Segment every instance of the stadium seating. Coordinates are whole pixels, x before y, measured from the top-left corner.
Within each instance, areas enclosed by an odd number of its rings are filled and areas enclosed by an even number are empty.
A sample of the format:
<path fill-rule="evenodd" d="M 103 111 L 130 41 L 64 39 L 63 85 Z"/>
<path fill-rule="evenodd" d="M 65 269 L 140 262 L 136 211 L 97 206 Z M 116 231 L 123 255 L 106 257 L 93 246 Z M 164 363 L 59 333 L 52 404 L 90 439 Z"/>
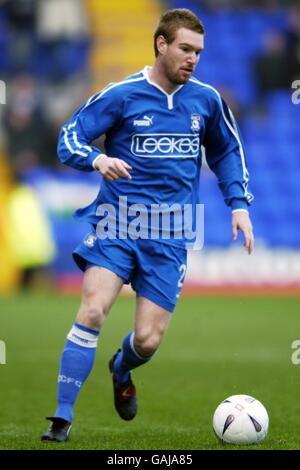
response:
<path fill-rule="evenodd" d="M 187 7 L 194 11 L 203 21 L 206 31 L 206 48 L 201 58 L 197 73 L 198 80 L 211 84 L 220 90 L 228 90 L 241 108 L 245 110 L 245 118 L 239 122 L 244 138 L 250 175 L 250 188 L 255 197 L 251 212 L 257 238 L 266 246 L 300 248 L 300 160 L 299 156 L 300 140 L 299 126 L 300 106 L 293 104 L 291 98 L 292 90 L 271 92 L 266 98 L 266 113 L 262 116 L 250 112 L 257 97 L 252 70 L 252 59 L 261 52 L 264 34 L 271 29 L 283 30 L 287 23 L 287 14 L 281 11 L 267 12 L 260 10 L 211 12 L 199 9 L 199 2 L 191 0 L 172 0 L 171 7 Z M 228 216 L 221 197 L 216 187 L 216 180 L 205 170 L 202 175 L 201 200 L 206 205 L 205 218 L 205 247 L 228 246 L 231 242 L 230 236 L 226 235 L 228 222 Z"/>
<path fill-rule="evenodd" d="M 101 2 L 97 0 L 87 0 L 86 4 L 89 14 L 94 47 L 91 52 L 90 63 L 90 67 L 95 80 L 94 88 L 96 92 L 107 84 L 108 82 L 117 81 L 122 77 L 130 75 L 141 69 L 147 64 L 152 63 L 153 53 L 153 49 L 152 32 L 158 17 L 161 13 L 161 2 L 145 0 L 116 0 L 109 2 Z"/>
<path fill-rule="evenodd" d="M 281 29 L 286 27 L 287 17 L 285 12 L 241 11 L 225 11 L 213 12 L 199 8 L 201 2 L 190 0 L 173 0 L 168 2 L 169 7 L 191 8 L 203 21 L 206 31 L 205 48 L 197 72 L 197 79 L 212 85 L 231 96 L 241 110 L 239 122 L 245 142 L 246 153 L 250 174 L 250 190 L 256 195 L 251 211 L 257 240 L 267 247 L 278 249 L 283 247 L 300 249 L 300 160 L 299 156 L 300 138 L 299 127 L 300 105 L 293 105 L 291 99 L 292 90 L 271 92 L 266 98 L 264 115 L 253 113 L 257 92 L 253 76 L 252 62 L 262 49 L 264 35 L 270 28 Z M 68 77 L 87 65 L 90 51 L 89 65 L 96 82 L 92 86 L 96 90 L 112 79 L 116 79 L 141 68 L 144 63 L 150 63 L 153 58 L 151 32 L 159 13 L 160 3 L 132 0 L 128 3 L 120 0 L 106 3 L 95 0 L 88 0 L 87 4 L 90 12 L 93 41 L 92 51 L 88 40 L 60 44 L 59 54 L 45 54 L 45 44 L 38 44 L 28 68 L 40 79 L 51 76 L 54 71 Z M 205 205 L 205 248 L 228 247 L 232 244 L 230 225 L 230 209 L 225 206 L 214 176 L 204 167 L 201 183 L 200 199 Z M 75 225 L 69 216 L 76 205 L 69 204 L 67 213 L 63 214 L 55 207 L 50 207 L 49 214 L 59 254 L 55 263 L 56 272 L 72 271 L 73 263 L 69 253 L 90 227 Z M 9 57 L 9 34 L 5 17 L 0 7 L 0 72 L 9 73 L 11 69 Z M 85 182 L 85 190 L 89 186 L 96 191 L 98 184 L 89 174 Z M 132 28 L 132 20 L 139 24 L 137 28 Z M 119 21 L 121 25 L 116 33 L 115 24 Z M 62 180 L 59 191 L 67 184 Z M 72 172 L 72 179 L 77 177 Z"/>
<path fill-rule="evenodd" d="M 20 72 L 26 72 L 32 74 L 38 79 L 65 79 L 70 77 L 77 73 L 87 69 L 90 50 L 90 43 L 89 38 L 82 37 L 75 40 L 67 39 L 55 42 L 53 44 L 40 40 L 36 33 L 32 31 L 32 49 L 26 64 L 16 66 L 13 62 L 12 51 L 12 44 L 14 41 L 13 33 L 9 27 L 8 21 L 4 8 L 0 6 L 0 72 L 8 76 Z"/>
<path fill-rule="evenodd" d="M 9 68 L 10 64 L 9 55 L 9 31 L 7 22 L 6 17 L 3 10 L 2 10 L 0 6 L 0 48 L 1 52 L 0 57 L 0 72 L 6 72 Z"/>

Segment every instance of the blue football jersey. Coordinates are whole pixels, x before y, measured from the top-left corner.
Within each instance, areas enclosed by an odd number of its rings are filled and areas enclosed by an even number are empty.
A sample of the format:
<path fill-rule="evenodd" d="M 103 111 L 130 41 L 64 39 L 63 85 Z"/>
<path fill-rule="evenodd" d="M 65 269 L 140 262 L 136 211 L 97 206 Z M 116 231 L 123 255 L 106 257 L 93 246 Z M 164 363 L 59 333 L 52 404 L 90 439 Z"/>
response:
<path fill-rule="evenodd" d="M 248 174 L 241 137 L 232 113 L 218 92 L 212 87 L 192 77 L 186 84 L 180 86 L 171 94 L 166 93 L 163 89 L 149 79 L 149 70 L 147 66 L 143 71 L 131 76 L 120 82 L 110 84 L 81 107 L 62 128 L 58 144 L 58 155 L 62 162 L 78 170 L 89 171 L 95 170 L 93 164 L 101 152 L 90 144 L 98 137 L 105 134 L 105 147 L 107 156 L 121 158 L 132 167 L 130 180 L 123 178 L 110 182 L 101 178 L 100 190 L 96 199 L 87 207 L 77 210 L 74 217 L 97 225 L 102 214 L 98 209 L 101 204 L 110 204 L 118 209 L 120 198 L 126 201 L 127 207 L 137 204 L 143 205 L 147 208 L 177 204 L 183 207 L 188 204 L 194 208 L 198 202 L 200 173 L 203 147 L 205 151 L 207 163 L 216 175 L 226 204 L 233 209 L 246 209 L 254 197 L 248 192 Z M 166 243 L 181 244 L 185 241 L 171 238 Z"/>

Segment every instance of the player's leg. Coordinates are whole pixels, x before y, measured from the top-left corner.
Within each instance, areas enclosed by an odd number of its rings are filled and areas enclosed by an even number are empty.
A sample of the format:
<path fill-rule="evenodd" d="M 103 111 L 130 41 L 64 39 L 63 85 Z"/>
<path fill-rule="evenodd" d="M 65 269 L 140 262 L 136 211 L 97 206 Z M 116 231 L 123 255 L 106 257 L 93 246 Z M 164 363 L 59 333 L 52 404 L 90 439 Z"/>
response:
<path fill-rule="evenodd" d="M 124 283 L 122 279 L 110 270 L 99 266 L 92 266 L 85 271 L 84 275 L 82 291 L 82 298 L 80 307 L 76 318 L 76 322 L 89 328 L 97 330 L 100 330 L 109 312 L 111 307 L 120 291 L 120 290 Z"/>
<path fill-rule="evenodd" d="M 75 323 L 72 327 L 68 335 L 61 361 L 59 374 L 58 393 L 58 406 L 54 417 L 59 417 L 71 422 L 73 418 L 73 407 L 78 394 L 82 386 L 90 373 L 93 366 L 98 340 L 99 332 L 111 307 L 123 284 L 122 279 L 112 272 L 107 269 L 97 266 L 93 266 L 86 270 L 84 274 L 81 305 Z"/>
<path fill-rule="evenodd" d="M 57 397 L 58 405 L 52 421 L 57 432 L 49 431 L 43 435 L 42 439 L 47 440 L 53 440 L 52 437 L 58 437 L 58 440 L 66 440 L 66 434 L 73 419 L 73 408 L 79 392 L 90 373 L 93 367 L 100 329 L 104 322 L 107 315 L 123 284 L 123 280 L 110 270 L 97 266 L 93 266 L 85 271 L 83 280 L 82 299 L 78 314 L 75 323 L 68 334 L 61 360 L 58 381 L 58 390 Z"/>
<path fill-rule="evenodd" d="M 136 254 L 139 268 L 131 283 L 137 294 L 137 301 L 136 318 L 134 331 L 128 334 L 123 341 L 122 349 L 110 360 L 110 368 L 113 373 L 114 392 L 116 409 L 123 419 L 132 419 L 135 415 L 137 410 L 136 391 L 131 379 L 131 370 L 148 362 L 159 347 L 166 331 L 180 294 L 186 269 L 186 250 L 150 240 L 140 240 L 137 244 Z"/>
<path fill-rule="evenodd" d="M 151 357 L 159 347 L 166 332 L 172 317 L 171 312 L 165 309 L 148 299 L 143 297 L 137 297 L 137 306 L 134 332 L 134 336 L 132 343 L 137 353 L 142 357 Z"/>
<path fill-rule="evenodd" d="M 114 395 L 115 407 L 121 417 L 126 420 L 130 420 L 134 418 L 137 412 L 137 405 L 136 390 L 131 378 L 131 370 L 132 370 L 148 362 L 159 347 L 170 322 L 171 317 L 171 313 L 148 299 L 143 297 L 137 297 L 136 311 L 134 331 L 129 333 L 123 340 L 122 349 L 117 352 L 110 361 L 110 367 L 113 377 Z"/>
<path fill-rule="evenodd" d="M 171 313 L 145 297 L 137 297 L 134 331 L 129 333 L 125 338 L 123 342 L 122 352 L 118 355 L 115 368 L 119 382 L 125 382 L 129 379 L 130 371 L 131 370 L 149 361 L 160 345 L 164 335 L 168 327 L 171 317 Z"/>

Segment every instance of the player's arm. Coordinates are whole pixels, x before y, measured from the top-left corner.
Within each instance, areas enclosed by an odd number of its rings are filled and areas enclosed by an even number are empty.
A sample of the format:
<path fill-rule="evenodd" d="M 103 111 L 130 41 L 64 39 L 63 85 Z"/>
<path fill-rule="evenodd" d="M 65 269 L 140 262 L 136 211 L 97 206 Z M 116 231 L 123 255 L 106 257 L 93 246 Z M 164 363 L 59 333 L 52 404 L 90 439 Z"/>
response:
<path fill-rule="evenodd" d="M 113 87 L 109 87 L 88 100 L 71 118 L 62 128 L 59 136 L 58 145 L 58 155 L 61 162 L 76 169 L 89 172 L 94 170 L 98 171 L 106 178 L 111 181 L 121 177 L 131 178 L 128 171 L 132 168 L 121 159 L 109 157 L 101 153 L 99 149 L 90 144 L 96 139 L 104 134 L 115 126 L 121 117 L 122 103 L 121 104 L 122 96 L 120 91 Z"/>
<path fill-rule="evenodd" d="M 253 195 L 248 191 L 249 176 L 247 168 L 241 136 L 233 116 L 225 102 L 216 93 L 213 97 L 213 111 L 207 126 L 205 137 L 206 156 L 208 164 L 216 175 L 218 180 L 218 184 L 222 192 L 226 204 L 232 208 L 232 226 L 233 240 L 237 240 L 238 235 L 238 231 L 242 231 L 244 238 L 244 244 L 245 248 L 249 254 L 253 251 L 254 239 L 252 225 L 248 211 L 248 207 L 251 203 L 253 199 Z"/>

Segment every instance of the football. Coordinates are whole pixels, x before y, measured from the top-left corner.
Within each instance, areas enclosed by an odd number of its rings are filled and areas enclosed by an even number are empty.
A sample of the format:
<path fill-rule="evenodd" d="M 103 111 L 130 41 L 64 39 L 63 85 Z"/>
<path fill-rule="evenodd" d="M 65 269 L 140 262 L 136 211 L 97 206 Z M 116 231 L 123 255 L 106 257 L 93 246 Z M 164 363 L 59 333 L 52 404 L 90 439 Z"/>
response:
<path fill-rule="evenodd" d="M 213 418 L 213 429 L 218 438 L 227 443 L 236 444 L 254 444 L 262 441 L 267 435 L 269 423 L 269 418 L 266 409 L 261 402 L 250 396 L 241 394 L 231 396 L 225 399 L 216 409 Z"/>

